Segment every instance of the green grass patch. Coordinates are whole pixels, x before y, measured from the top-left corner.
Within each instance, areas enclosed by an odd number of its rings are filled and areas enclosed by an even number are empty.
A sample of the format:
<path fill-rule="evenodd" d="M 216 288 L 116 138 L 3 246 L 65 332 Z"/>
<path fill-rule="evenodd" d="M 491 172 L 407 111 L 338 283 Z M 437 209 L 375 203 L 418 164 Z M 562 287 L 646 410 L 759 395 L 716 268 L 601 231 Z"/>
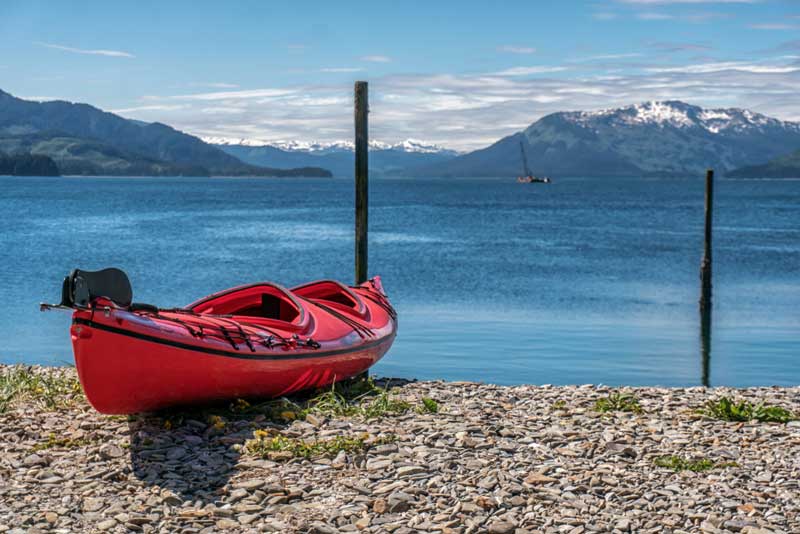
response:
<path fill-rule="evenodd" d="M 677 472 L 683 471 L 702 472 L 725 467 L 735 467 L 739 465 L 734 462 L 715 462 L 711 460 L 703 458 L 703 459 L 692 460 L 673 455 L 659 457 L 654 460 L 654 464 L 659 467 L 670 469 Z"/>
<path fill-rule="evenodd" d="M 720 397 L 720 398 L 708 401 L 703 408 L 698 409 L 698 413 L 717 420 L 736 422 L 744 422 L 755 420 L 762 422 L 770 422 L 785 423 L 796 419 L 796 416 L 788 410 L 779 406 L 769 405 L 762 403 L 756 405 L 747 401 L 736 402 L 727 397 Z"/>
<path fill-rule="evenodd" d="M 257 430 L 254 434 L 254 438 L 245 442 L 245 449 L 248 453 L 267 458 L 276 458 L 279 453 L 286 453 L 285 459 L 296 457 L 309 458 L 324 456 L 334 456 L 342 451 L 350 453 L 363 451 L 373 446 L 391 442 L 396 439 L 392 436 L 385 437 L 369 441 L 369 436 L 338 436 L 327 439 L 310 441 L 279 435 L 270 435 L 266 431 Z"/>
<path fill-rule="evenodd" d="M 629 394 L 625 394 L 614 392 L 605 397 L 596 400 L 594 409 L 601 413 L 615 412 L 617 411 L 637 413 L 639 414 L 644 412 L 635 396 Z"/>
<path fill-rule="evenodd" d="M 289 408 L 294 410 L 294 415 L 298 418 L 304 418 L 308 413 L 328 417 L 362 417 L 366 419 L 373 419 L 387 416 L 404 414 L 415 408 L 410 402 L 397 397 L 395 393 L 387 387 L 381 388 L 375 385 L 371 378 L 333 384 L 330 389 L 321 392 L 300 404 L 295 404 Z M 415 410 L 419 413 L 438 413 L 439 405 L 433 399 L 423 398 L 420 404 Z"/>
<path fill-rule="evenodd" d="M 360 416 L 368 419 L 380 418 L 384 416 L 404 414 L 410 410 L 412 406 L 409 402 L 395 397 L 388 390 L 377 388 L 350 399 L 332 387 L 330 390 L 310 399 L 305 408 L 298 414 L 302 417 L 310 413 L 316 414 L 328 417 L 342 417 Z"/>
<path fill-rule="evenodd" d="M 357 414 L 367 419 L 373 419 L 391 415 L 401 415 L 407 413 L 412 407 L 411 403 L 393 396 L 388 390 L 382 390 L 375 397 L 359 404 Z"/>
<path fill-rule="evenodd" d="M 431 414 L 435 414 L 439 412 L 439 406 L 438 402 L 431 398 L 426 397 L 422 397 L 421 403 L 417 408 L 418 413 L 424 414 L 426 413 Z"/>
<path fill-rule="evenodd" d="M 339 392 L 334 385 L 330 390 L 321 393 L 307 401 L 305 408 L 302 409 L 303 415 L 309 413 L 313 413 L 328 417 L 347 416 L 356 415 L 359 408 Z"/>
<path fill-rule="evenodd" d="M 36 444 L 32 448 L 33 451 L 37 451 L 51 449 L 74 449 L 94 444 L 97 441 L 87 438 L 58 438 L 54 433 L 50 433 L 46 442 Z"/>
<path fill-rule="evenodd" d="M 561 399 L 556 401 L 552 403 L 552 409 L 557 410 L 565 410 L 567 407 L 567 403 L 565 400 Z"/>
<path fill-rule="evenodd" d="M 17 365 L 0 368 L 0 413 L 5 412 L 13 402 L 21 400 L 32 401 L 39 406 L 49 409 L 53 409 L 69 405 L 83 396 L 79 381 L 63 372 L 55 370 L 48 370 L 38 371 L 30 367 L 22 365 Z"/>

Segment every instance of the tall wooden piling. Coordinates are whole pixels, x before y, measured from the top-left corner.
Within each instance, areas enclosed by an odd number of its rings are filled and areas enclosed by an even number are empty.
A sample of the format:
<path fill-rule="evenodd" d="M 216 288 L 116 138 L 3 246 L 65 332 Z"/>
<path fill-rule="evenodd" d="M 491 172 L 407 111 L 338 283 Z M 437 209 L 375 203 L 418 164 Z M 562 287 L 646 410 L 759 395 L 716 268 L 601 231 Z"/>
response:
<path fill-rule="evenodd" d="M 712 299 L 712 232 L 713 210 L 713 170 L 708 169 L 706 173 L 705 192 L 705 219 L 704 250 L 700 268 L 701 288 L 700 307 L 701 311 L 710 310 Z"/>
<path fill-rule="evenodd" d="M 368 130 L 368 83 L 363 81 L 356 81 L 355 86 L 355 222 L 355 284 L 361 284 L 367 280 L 368 264 Z"/>
<path fill-rule="evenodd" d="M 703 386 L 710 387 L 710 375 L 712 304 L 712 233 L 713 211 L 713 170 L 708 169 L 706 173 L 705 192 L 705 216 L 704 249 L 700 271 L 701 284 L 700 309 L 701 365 L 701 382 Z"/>

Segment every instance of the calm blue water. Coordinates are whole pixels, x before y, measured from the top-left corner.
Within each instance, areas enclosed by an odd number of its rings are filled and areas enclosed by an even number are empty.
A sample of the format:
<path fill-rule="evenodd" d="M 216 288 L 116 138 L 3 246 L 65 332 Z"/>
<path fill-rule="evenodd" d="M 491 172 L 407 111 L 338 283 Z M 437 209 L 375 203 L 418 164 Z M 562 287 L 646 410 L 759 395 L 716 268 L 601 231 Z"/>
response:
<path fill-rule="evenodd" d="M 522 186 L 511 180 L 428 180 L 374 179 L 371 184 L 370 273 L 380 274 L 400 314 L 400 331 L 394 347 L 376 370 L 377 374 L 408 377 L 481 380 L 498 383 L 577 383 L 699 385 L 702 368 L 697 307 L 703 214 L 702 180 L 562 179 L 549 186 Z M 353 184 L 344 180 L 45 178 L 0 178 L 0 268 L 4 306 L 0 307 L 0 362 L 71 363 L 67 313 L 39 313 L 37 303 L 58 300 L 61 278 L 73 268 L 121 267 L 131 275 L 136 300 L 167 306 L 182 305 L 211 292 L 250 281 L 274 280 L 289 286 L 320 277 L 352 280 Z M 715 236 L 715 300 L 710 367 L 711 385 L 800 384 L 800 181 L 717 181 Z"/>

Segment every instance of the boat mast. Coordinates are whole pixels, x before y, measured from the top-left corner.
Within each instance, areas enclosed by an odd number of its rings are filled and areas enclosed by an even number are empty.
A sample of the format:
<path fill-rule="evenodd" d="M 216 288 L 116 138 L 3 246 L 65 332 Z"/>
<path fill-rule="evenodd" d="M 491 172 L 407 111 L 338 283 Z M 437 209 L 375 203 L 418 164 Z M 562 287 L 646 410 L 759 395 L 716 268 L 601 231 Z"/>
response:
<path fill-rule="evenodd" d="M 532 174 L 528 167 L 527 159 L 526 156 L 523 143 L 524 142 L 520 141 L 521 157 L 522 157 L 523 167 L 523 176 L 531 176 Z"/>

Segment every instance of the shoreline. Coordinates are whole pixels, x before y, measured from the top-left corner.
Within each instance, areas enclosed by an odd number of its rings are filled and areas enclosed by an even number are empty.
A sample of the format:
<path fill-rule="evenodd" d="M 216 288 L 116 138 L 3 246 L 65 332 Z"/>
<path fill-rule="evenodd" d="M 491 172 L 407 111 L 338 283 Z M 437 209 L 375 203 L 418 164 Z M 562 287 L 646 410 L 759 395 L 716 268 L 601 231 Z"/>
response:
<path fill-rule="evenodd" d="M 499 386 L 468 382 L 407 382 L 385 394 L 388 408 L 375 417 L 364 411 L 332 416 L 318 408 L 302 411 L 299 403 L 263 406 L 242 401 L 194 410 L 131 416 L 104 416 L 89 407 L 76 387 L 75 370 L 68 367 L 24 367 L 32 380 L 30 388 L 0 410 L 0 533 L 97 531 L 116 532 L 393 532 L 490 533 L 691 532 L 764 534 L 796 531 L 800 522 L 800 421 L 781 423 L 719 421 L 696 413 L 709 400 L 723 396 L 781 407 L 800 415 L 800 387 L 692 388 L 576 386 Z M 596 408 L 620 392 L 636 400 L 637 410 L 601 412 Z M 0 365 L 6 376 L 17 367 Z"/>

